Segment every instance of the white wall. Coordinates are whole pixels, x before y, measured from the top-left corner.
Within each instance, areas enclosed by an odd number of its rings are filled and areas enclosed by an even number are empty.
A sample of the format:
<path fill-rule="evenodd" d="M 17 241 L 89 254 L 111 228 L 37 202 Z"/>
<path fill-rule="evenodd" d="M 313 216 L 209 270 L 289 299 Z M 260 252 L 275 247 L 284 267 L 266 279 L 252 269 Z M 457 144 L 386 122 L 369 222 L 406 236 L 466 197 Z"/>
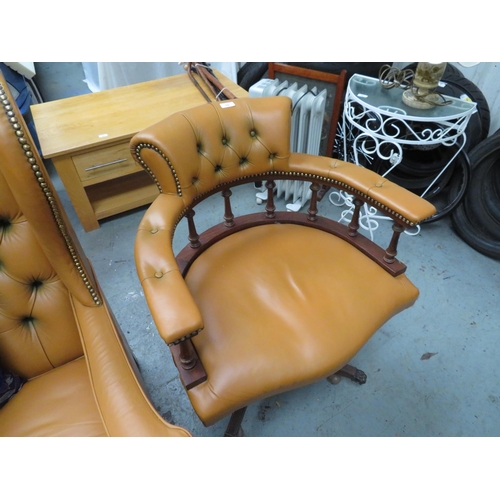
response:
<path fill-rule="evenodd" d="M 490 110 L 491 116 L 490 135 L 497 131 L 500 127 L 500 63 L 496 62 L 490 62 L 486 63 L 481 63 L 472 67 L 464 67 L 457 63 L 453 63 L 463 73 L 465 77 L 476 85 L 481 91 L 487 100 Z"/>

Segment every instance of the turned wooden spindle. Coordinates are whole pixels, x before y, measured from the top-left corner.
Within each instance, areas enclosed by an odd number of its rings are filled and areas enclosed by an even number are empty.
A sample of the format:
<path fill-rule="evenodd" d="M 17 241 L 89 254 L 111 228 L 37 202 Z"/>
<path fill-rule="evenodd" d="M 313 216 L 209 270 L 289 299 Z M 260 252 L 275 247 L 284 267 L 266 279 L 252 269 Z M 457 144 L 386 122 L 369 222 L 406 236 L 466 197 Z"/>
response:
<path fill-rule="evenodd" d="M 308 215 L 307 219 L 311 221 L 315 221 L 319 218 L 317 217 L 318 211 L 317 205 L 318 201 L 318 193 L 321 187 L 318 183 L 312 183 L 310 187 L 311 191 L 312 191 L 310 205 L 309 204 Z"/>
<path fill-rule="evenodd" d="M 234 226 L 234 215 L 232 211 L 230 200 L 230 195 L 231 197 L 232 193 L 230 189 L 226 189 L 222 191 L 222 195 L 224 198 L 225 211 L 224 218 L 224 224 L 226 227 L 230 227 Z"/>
<path fill-rule="evenodd" d="M 193 344 L 192 339 L 188 339 L 178 343 L 180 344 L 171 345 L 170 348 L 175 364 L 179 371 L 182 382 L 186 390 L 190 390 L 203 382 L 207 380 L 207 374 Z"/>
<path fill-rule="evenodd" d="M 267 193 L 266 216 L 268 218 L 275 218 L 275 210 L 276 208 L 274 204 L 274 194 L 275 182 L 272 180 L 266 182 Z"/>
<path fill-rule="evenodd" d="M 182 366 L 185 370 L 192 370 L 197 362 L 197 357 L 192 343 L 190 339 L 184 341 L 179 344 L 180 350 L 180 354 L 179 358 Z"/>
<path fill-rule="evenodd" d="M 348 232 L 349 236 L 354 237 L 358 235 L 358 230 L 360 226 L 359 223 L 359 218 L 360 210 L 364 203 L 363 201 L 355 197 L 353 201 L 355 207 L 352 218 L 348 226 Z"/>
<path fill-rule="evenodd" d="M 397 247 L 401 233 L 404 232 L 404 227 L 396 223 L 392 225 L 393 233 L 391 241 L 388 248 L 386 249 L 386 253 L 384 257 L 384 261 L 388 263 L 394 263 L 396 259 L 395 258 L 397 254 Z"/>
<path fill-rule="evenodd" d="M 186 215 L 188 223 L 189 234 L 188 239 L 189 239 L 191 248 L 198 248 L 201 244 L 199 240 L 199 236 L 196 230 L 194 219 L 195 211 L 191 208 Z"/>
<path fill-rule="evenodd" d="M 325 195 L 327 194 L 330 189 L 330 187 L 326 185 L 322 185 L 322 186 L 318 193 L 318 202 L 322 200 Z"/>

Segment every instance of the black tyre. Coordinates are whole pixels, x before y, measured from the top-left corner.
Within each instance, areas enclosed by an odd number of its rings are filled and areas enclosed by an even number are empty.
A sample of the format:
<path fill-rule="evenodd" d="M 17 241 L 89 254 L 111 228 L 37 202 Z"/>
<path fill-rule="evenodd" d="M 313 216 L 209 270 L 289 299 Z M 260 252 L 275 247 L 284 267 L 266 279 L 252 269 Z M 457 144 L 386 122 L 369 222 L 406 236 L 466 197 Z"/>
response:
<path fill-rule="evenodd" d="M 451 218 L 454 230 L 467 244 L 479 252 L 495 259 L 500 259 L 500 240 L 491 234 L 490 230 L 483 225 L 484 217 L 479 217 L 479 221 L 472 214 L 473 221 L 470 216 L 470 207 L 475 203 L 481 200 L 486 190 L 488 203 L 493 203 L 497 198 L 500 188 L 498 182 L 498 172 L 499 168 L 498 161 L 500 146 L 500 135 L 499 131 L 484 141 L 471 151 L 473 170 L 471 184 L 472 190 L 466 194 L 466 203 L 462 204 L 451 214 Z M 493 191 L 490 191 L 488 184 L 496 183 Z M 452 195 L 457 186 L 452 185 Z"/>
<path fill-rule="evenodd" d="M 477 112 L 471 116 L 465 132 L 467 137 L 467 141 L 465 147 L 467 151 L 471 151 L 475 147 L 482 141 L 488 137 L 490 128 L 491 118 L 489 106 L 484 95 L 476 85 L 466 78 L 458 78 L 454 79 L 442 80 L 443 87 L 439 88 L 443 94 L 453 97 L 464 99 L 468 98 L 477 104 Z"/>
<path fill-rule="evenodd" d="M 500 242 L 500 135 L 497 133 L 484 141 L 473 150 L 470 155 L 473 170 L 470 188 L 465 201 L 465 211 L 469 220 L 473 226 L 477 227 L 482 234 Z"/>
<path fill-rule="evenodd" d="M 469 218 L 466 209 L 466 204 L 462 202 L 451 214 L 452 224 L 455 231 L 466 243 L 477 251 L 492 258 L 500 260 L 500 241 L 494 238 L 490 235 L 484 232 L 484 228 L 473 223 Z M 456 196 L 457 186 L 452 183 L 451 187 L 450 196 Z"/>
<path fill-rule="evenodd" d="M 459 69 L 448 62 L 444 75 L 441 80 L 440 92 L 445 95 L 461 99 L 469 99 L 477 104 L 477 113 L 473 114 L 470 119 L 466 130 L 467 142 L 465 146 L 466 151 L 470 151 L 482 141 L 488 137 L 491 121 L 490 110 L 486 99 L 483 93 L 474 83 L 467 79 Z M 415 70 L 418 63 L 412 63 L 404 68 Z"/>
<path fill-rule="evenodd" d="M 485 235 L 469 221 L 465 211 L 464 204 L 458 206 L 451 216 L 454 230 L 467 244 L 479 252 L 494 259 L 500 259 L 500 245 L 498 241 L 493 241 L 490 236 Z"/>
<path fill-rule="evenodd" d="M 248 91 L 250 87 L 262 79 L 266 73 L 268 68 L 268 62 L 246 62 L 242 67 L 237 74 L 237 81 L 238 85 Z"/>
<path fill-rule="evenodd" d="M 427 151 L 403 149 L 403 158 L 400 164 L 388 173 L 387 173 L 391 166 L 387 160 L 383 160 L 377 156 L 369 168 L 386 177 L 390 180 L 420 196 L 425 193 L 425 199 L 430 200 L 446 188 L 453 174 L 454 169 L 452 164 L 442 172 L 445 167 L 452 159 L 458 149 L 451 147 L 445 147 L 447 151 L 445 153 L 439 153 L 437 157 L 439 161 L 431 161 L 432 155 L 438 149 L 434 149 Z M 380 149 L 383 156 L 389 156 L 391 147 L 388 145 Z M 428 191 L 427 188 L 431 185 L 438 175 L 440 176 Z"/>
<path fill-rule="evenodd" d="M 485 235 L 495 240 L 500 241 L 500 220 L 498 212 L 498 187 L 500 167 L 499 163 L 494 164 L 482 163 L 479 167 L 473 170 L 472 178 L 469 192 L 464 203 L 467 216 L 471 223 L 481 231 Z M 494 199 L 497 199 L 495 206 Z"/>
<path fill-rule="evenodd" d="M 401 163 L 398 167 L 400 171 L 409 176 L 420 177 L 429 177 L 436 176 L 452 158 L 457 149 L 442 145 L 438 145 L 430 148 L 423 148 L 407 146 Z"/>
<path fill-rule="evenodd" d="M 426 190 L 440 172 L 439 171 L 432 175 L 425 177 L 417 177 L 405 174 L 405 173 L 399 170 L 399 165 L 389 173 L 385 175 L 388 169 L 387 162 L 383 162 L 386 164 L 382 167 L 375 165 L 377 173 L 384 175 L 391 181 L 420 196 L 425 192 L 425 199 L 431 200 L 445 189 L 452 178 L 453 172 L 453 166 L 448 167 L 440 176 L 428 191 Z"/>
<path fill-rule="evenodd" d="M 436 213 L 432 216 L 421 223 L 431 223 L 442 219 L 448 215 L 453 213 L 461 205 L 470 182 L 471 170 L 470 162 L 466 153 L 463 149 L 455 159 L 453 163 L 447 168 L 452 170 L 452 176 L 450 181 L 440 193 L 438 196 L 429 201 L 436 206 Z M 425 195 L 424 198 L 429 199 Z"/>
<path fill-rule="evenodd" d="M 443 79 L 456 78 L 462 78 L 465 76 L 464 75 L 457 67 L 450 63 L 449 62 L 446 66 L 445 72 L 443 76 Z M 414 62 L 406 66 L 404 69 L 409 69 L 415 72 L 418 63 Z"/>
<path fill-rule="evenodd" d="M 423 193 L 434 179 L 426 179 L 426 183 L 424 187 L 419 186 L 415 190 L 415 179 L 405 179 L 398 175 L 392 173 L 397 171 L 397 167 L 392 172 L 387 175 L 387 178 L 413 192 L 421 196 L 436 206 L 436 213 L 429 218 L 421 222 L 424 223 L 431 223 L 442 219 L 454 211 L 462 202 L 470 182 L 471 172 L 471 167 L 469 159 L 464 150 L 462 150 L 430 189 L 423 196 Z M 378 173 L 383 173 L 379 163 L 378 166 Z"/>

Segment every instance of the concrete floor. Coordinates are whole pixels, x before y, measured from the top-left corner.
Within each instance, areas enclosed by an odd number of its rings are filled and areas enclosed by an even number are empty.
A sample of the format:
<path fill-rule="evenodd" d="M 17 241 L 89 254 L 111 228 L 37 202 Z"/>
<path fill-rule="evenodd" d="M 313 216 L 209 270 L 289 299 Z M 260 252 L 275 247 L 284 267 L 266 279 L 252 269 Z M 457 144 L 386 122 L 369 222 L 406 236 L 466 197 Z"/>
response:
<path fill-rule="evenodd" d="M 447 218 L 424 226 L 417 236 L 403 235 L 397 256 L 408 265 L 407 274 L 420 290 L 421 295 L 415 306 L 392 319 L 369 341 L 351 363 L 367 372 L 368 380 L 363 387 L 347 380 L 336 386 L 324 381 L 256 403 L 248 409 L 243 424 L 246 436 L 500 436 L 500 376 L 495 366 L 500 355 L 500 310 L 499 306 L 500 263 L 473 250 L 454 233 Z M 62 184 L 49 162 L 52 177 L 85 251 L 92 262 L 107 298 L 138 360 L 154 405 L 166 420 L 185 427 L 196 436 L 222 436 L 228 419 L 206 429 L 198 420 L 180 383 L 168 349 L 157 333 L 135 272 L 133 250 L 136 229 L 145 211 L 138 209 L 103 221 L 100 229 L 89 233 L 83 231 Z M 37 82 L 45 101 L 88 92 L 79 63 L 39 63 L 37 67 Z M 206 202 L 197 211 L 200 229 L 222 218 L 222 205 Z M 255 188 L 248 186 L 234 190 L 240 197 L 242 210 L 246 207 L 255 210 Z M 320 205 L 320 214 L 339 219 L 340 211 L 325 198 Z M 391 225 L 383 222 L 375 237 L 376 241 L 387 244 Z M 173 242 L 178 251 L 187 241 L 184 225 Z M 420 359 L 426 353 L 434 354 L 428 359 Z"/>

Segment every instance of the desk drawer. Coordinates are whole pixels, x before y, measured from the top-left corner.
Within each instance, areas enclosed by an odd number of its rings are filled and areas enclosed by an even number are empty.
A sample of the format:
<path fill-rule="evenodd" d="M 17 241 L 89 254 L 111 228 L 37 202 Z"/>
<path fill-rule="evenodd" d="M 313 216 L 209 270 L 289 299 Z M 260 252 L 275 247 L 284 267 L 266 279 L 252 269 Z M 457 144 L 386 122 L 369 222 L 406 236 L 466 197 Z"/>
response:
<path fill-rule="evenodd" d="M 94 183 L 127 175 L 142 170 L 134 161 L 130 155 L 129 146 L 129 141 L 122 143 L 113 145 L 86 153 L 72 156 L 73 162 L 77 170 L 78 174 L 84 185 L 89 185 Z"/>

